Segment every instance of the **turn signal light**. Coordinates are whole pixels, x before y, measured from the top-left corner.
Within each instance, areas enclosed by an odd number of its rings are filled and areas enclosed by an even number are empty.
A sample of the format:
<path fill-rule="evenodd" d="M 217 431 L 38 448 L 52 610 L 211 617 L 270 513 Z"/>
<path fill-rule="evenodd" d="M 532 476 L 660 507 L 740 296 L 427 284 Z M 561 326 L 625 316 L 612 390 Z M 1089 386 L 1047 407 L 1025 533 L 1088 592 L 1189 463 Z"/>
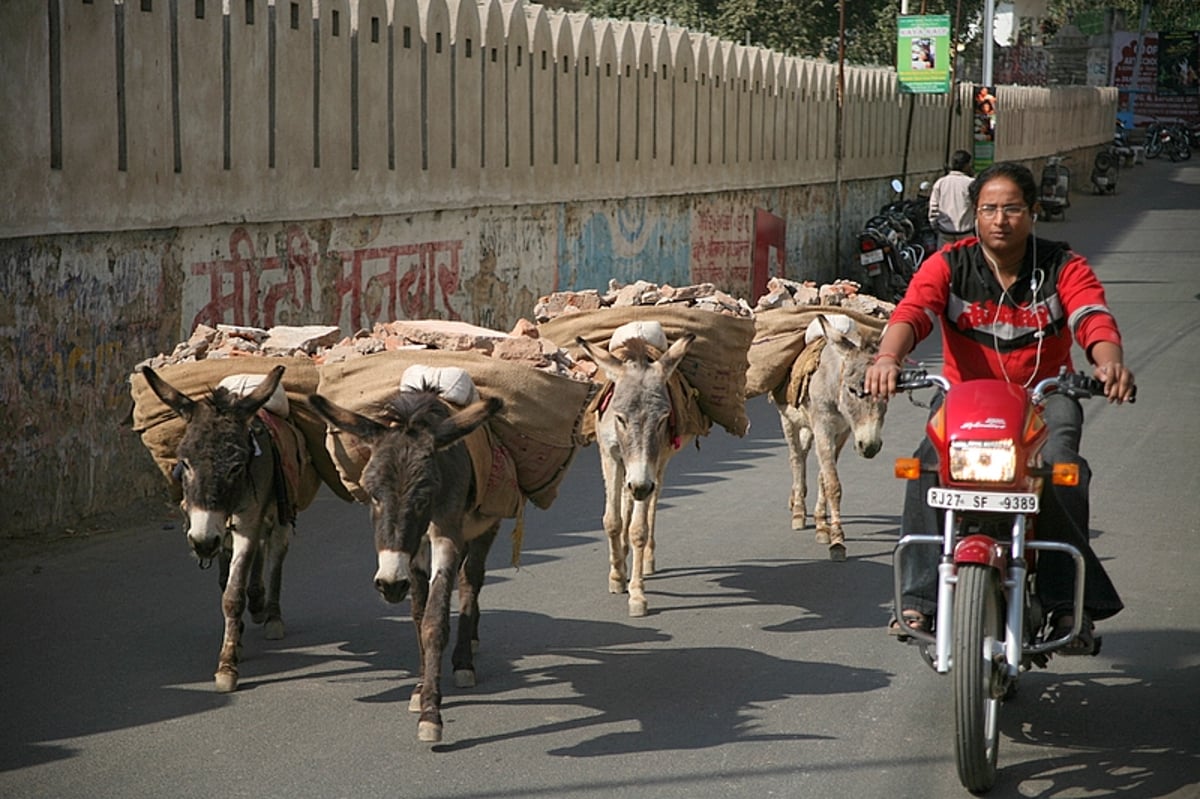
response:
<path fill-rule="evenodd" d="M 1055 485 L 1068 486 L 1074 487 L 1079 485 L 1080 481 L 1078 464 L 1072 463 L 1054 463 L 1052 473 L 1052 482 Z"/>
<path fill-rule="evenodd" d="M 894 465 L 894 476 L 900 479 L 911 480 L 915 480 L 919 479 L 921 472 L 921 468 L 919 458 L 897 458 Z"/>

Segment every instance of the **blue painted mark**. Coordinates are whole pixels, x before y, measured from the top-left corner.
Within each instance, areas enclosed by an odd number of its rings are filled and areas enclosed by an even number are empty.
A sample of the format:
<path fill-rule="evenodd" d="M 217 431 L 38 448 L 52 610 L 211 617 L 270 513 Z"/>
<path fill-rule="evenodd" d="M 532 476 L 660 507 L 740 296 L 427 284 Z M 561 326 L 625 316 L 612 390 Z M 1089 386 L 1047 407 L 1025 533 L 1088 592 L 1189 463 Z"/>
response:
<path fill-rule="evenodd" d="M 577 290 L 591 288 L 606 290 L 610 279 L 626 284 L 642 279 L 659 284 L 669 283 L 678 287 L 691 284 L 690 217 L 684 213 L 671 219 L 649 210 L 645 199 L 628 201 L 612 212 L 595 213 L 582 223 L 578 237 L 568 242 L 565 230 L 565 213 L 560 209 L 557 290 Z"/>

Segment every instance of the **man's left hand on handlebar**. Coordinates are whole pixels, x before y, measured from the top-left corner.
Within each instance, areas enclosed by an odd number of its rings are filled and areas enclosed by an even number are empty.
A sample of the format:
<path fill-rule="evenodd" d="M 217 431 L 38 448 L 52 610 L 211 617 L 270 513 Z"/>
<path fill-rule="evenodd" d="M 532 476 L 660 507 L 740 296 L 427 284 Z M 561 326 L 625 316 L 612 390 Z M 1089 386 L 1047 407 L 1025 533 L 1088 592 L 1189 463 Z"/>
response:
<path fill-rule="evenodd" d="M 1136 387 L 1133 373 L 1119 361 L 1095 364 L 1093 372 L 1094 377 L 1104 383 L 1106 399 L 1110 402 L 1121 403 L 1132 401 L 1135 394 Z"/>

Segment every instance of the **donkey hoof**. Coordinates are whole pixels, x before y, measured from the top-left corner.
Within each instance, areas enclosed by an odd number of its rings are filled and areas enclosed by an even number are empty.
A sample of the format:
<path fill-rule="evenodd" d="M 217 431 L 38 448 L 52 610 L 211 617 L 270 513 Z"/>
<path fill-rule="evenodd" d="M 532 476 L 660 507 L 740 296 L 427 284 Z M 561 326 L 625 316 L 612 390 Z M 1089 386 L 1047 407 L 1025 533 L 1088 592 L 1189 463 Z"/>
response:
<path fill-rule="evenodd" d="M 818 529 L 815 533 L 815 539 L 818 544 L 831 544 L 831 538 L 830 533 L 826 530 Z"/>
<path fill-rule="evenodd" d="M 799 531 L 804 530 L 807 526 L 807 519 L 803 516 L 793 516 L 791 520 L 791 529 L 794 531 Z"/>
<path fill-rule="evenodd" d="M 643 599 L 639 600 L 633 599 L 629 599 L 629 617 L 643 617 L 647 615 L 647 601 Z"/>
<path fill-rule="evenodd" d="M 614 594 L 621 594 L 625 592 L 625 580 L 614 579 L 610 578 L 609 583 L 609 593 Z"/>
<path fill-rule="evenodd" d="M 454 671 L 454 678 L 456 687 L 461 688 L 472 688 L 476 686 L 476 676 L 474 670 L 470 669 L 458 669 Z"/>
<path fill-rule="evenodd" d="M 829 556 L 831 561 L 841 562 L 846 560 L 846 547 L 840 543 L 831 544 L 829 548 Z"/>
<path fill-rule="evenodd" d="M 284 625 L 281 619 L 275 618 L 266 622 L 265 629 L 265 637 L 269 640 L 279 640 L 284 638 Z"/>
<path fill-rule="evenodd" d="M 434 722 L 424 721 L 420 721 L 418 727 L 418 739 L 423 742 L 436 743 L 442 741 L 442 726 Z"/>
<path fill-rule="evenodd" d="M 238 676 L 236 672 L 222 671 L 218 671 L 215 675 L 214 681 L 215 683 L 215 690 L 219 693 L 230 693 L 236 691 L 238 684 Z"/>
<path fill-rule="evenodd" d="M 421 701 L 419 689 L 414 692 L 410 698 L 408 708 L 409 712 L 418 713 L 421 711 Z"/>

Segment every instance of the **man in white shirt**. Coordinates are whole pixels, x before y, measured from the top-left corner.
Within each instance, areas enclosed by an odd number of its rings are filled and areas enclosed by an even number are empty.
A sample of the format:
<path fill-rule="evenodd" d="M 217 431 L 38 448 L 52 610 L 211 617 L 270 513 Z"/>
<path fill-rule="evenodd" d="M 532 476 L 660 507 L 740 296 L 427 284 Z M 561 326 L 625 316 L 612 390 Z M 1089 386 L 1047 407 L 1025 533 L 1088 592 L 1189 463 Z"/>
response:
<path fill-rule="evenodd" d="M 971 154 L 963 150 L 956 150 L 951 159 L 951 170 L 934 183 L 930 197 L 928 212 L 930 222 L 939 235 L 939 246 L 958 240 L 972 233 L 973 211 L 968 195 L 968 190 L 973 180 Z"/>

